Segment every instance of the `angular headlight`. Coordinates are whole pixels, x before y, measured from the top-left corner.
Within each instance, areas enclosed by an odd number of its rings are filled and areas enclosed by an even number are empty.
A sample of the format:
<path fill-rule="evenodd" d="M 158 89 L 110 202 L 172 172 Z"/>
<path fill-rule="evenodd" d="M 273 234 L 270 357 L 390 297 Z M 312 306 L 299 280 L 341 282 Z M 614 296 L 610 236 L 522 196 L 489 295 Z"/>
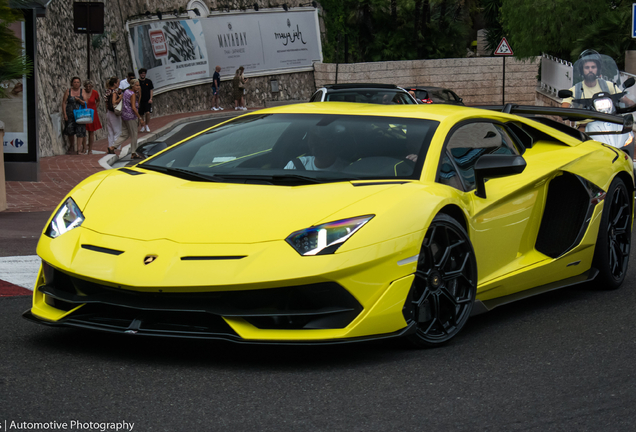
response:
<path fill-rule="evenodd" d="M 81 225 L 84 220 L 84 216 L 72 198 L 68 198 L 55 214 L 45 233 L 48 236 L 54 238 L 58 237 L 67 232 Z"/>
<path fill-rule="evenodd" d="M 327 223 L 295 232 L 288 236 L 286 240 L 298 253 L 304 256 L 321 255 L 334 253 L 343 243 L 370 220 L 375 216 L 373 215 L 366 215 Z"/>

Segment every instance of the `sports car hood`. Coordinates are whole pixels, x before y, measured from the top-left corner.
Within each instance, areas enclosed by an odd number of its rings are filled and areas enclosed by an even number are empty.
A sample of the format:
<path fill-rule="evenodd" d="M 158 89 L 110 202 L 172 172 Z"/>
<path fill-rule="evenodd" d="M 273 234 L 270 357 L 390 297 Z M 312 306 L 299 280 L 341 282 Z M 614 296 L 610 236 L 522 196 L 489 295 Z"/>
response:
<path fill-rule="evenodd" d="M 140 240 L 166 239 L 181 243 L 254 243 L 284 239 L 295 231 L 306 228 L 321 222 L 330 221 L 329 216 L 354 203 L 396 186 L 392 184 L 378 186 L 356 187 L 347 182 L 293 186 L 250 185 L 226 183 L 195 182 L 157 173 L 130 175 L 120 171 L 109 176 L 96 188 L 83 211 L 85 219 L 82 227 L 104 234 Z M 349 217 L 360 215 L 352 213 Z"/>

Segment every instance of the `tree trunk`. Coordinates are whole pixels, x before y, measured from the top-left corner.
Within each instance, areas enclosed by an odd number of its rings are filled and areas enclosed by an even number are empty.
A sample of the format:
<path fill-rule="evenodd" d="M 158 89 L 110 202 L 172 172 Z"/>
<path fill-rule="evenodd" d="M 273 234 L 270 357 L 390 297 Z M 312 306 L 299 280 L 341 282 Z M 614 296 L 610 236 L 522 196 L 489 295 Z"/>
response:
<path fill-rule="evenodd" d="M 421 50 L 419 41 L 420 27 L 420 14 L 422 6 L 422 0 L 415 0 L 414 19 L 414 37 L 415 51 L 419 59 L 420 50 Z"/>
<path fill-rule="evenodd" d="M 430 16 L 430 5 L 429 0 L 424 0 L 422 4 L 422 14 L 421 16 L 419 33 L 423 38 L 425 44 L 427 39 L 428 29 L 430 22 L 431 17 Z M 423 59 L 421 58 L 426 58 L 424 50 L 423 44 L 418 44 L 418 58 Z"/>

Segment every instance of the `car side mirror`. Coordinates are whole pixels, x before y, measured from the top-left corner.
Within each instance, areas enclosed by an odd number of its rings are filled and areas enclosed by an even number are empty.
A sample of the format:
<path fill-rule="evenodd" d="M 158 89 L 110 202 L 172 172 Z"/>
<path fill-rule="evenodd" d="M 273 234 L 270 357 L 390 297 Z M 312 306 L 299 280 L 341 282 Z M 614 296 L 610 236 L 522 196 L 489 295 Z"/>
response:
<path fill-rule="evenodd" d="M 573 97 L 573 93 L 569 90 L 559 90 L 558 93 L 558 97 L 564 99 Z"/>
<path fill-rule="evenodd" d="M 518 155 L 509 155 L 487 154 L 480 157 L 474 165 L 474 172 L 477 189 L 475 195 L 481 198 L 486 198 L 485 179 L 490 178 L 499 178 L 522 173 L 526 167 L 526 163 L 523 157 Z"/>
<path fill-rule="evenodd" d="M 635 77 L 630 77 L 630 78 L 626 80 L 623 84 L 623 88 L 626 89 L 633 86 L 636 82 L 636 80 L 633 78 Z"/>

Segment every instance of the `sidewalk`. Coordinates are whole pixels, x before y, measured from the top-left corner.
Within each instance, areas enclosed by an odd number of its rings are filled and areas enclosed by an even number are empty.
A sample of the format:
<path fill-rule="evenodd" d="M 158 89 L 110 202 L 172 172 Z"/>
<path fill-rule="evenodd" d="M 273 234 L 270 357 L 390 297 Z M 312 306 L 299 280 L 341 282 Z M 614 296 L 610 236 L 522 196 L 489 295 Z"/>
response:
<path fill-rule="evenodd" d="M 121 145 L 116 156 L 106 154 L 107 146 L 107 138 L 96 141 L 93 145 L 93 155 L 68 155 L 40 158 L 40 182 L 20 182 L 6 181 L 7 205 L 5 212 L 30 212 L 53 211 L 64 197 L 80 182 L 91 175 L 107 168 L 118 160 L 120 151 L 125 151 L 128 141 Z M 150 122 L 151 133 L 139 133 L 138 143 L 155 140 L 180 125 L 188 122 L 213 118 L 228 118 L 240 115 L 247 112 L 228 109 L 222 111 L 205 111 L 177 114 L 161 117 L 152 118 Z M 252 111 L 259 108 L 247 110 Z"/>

